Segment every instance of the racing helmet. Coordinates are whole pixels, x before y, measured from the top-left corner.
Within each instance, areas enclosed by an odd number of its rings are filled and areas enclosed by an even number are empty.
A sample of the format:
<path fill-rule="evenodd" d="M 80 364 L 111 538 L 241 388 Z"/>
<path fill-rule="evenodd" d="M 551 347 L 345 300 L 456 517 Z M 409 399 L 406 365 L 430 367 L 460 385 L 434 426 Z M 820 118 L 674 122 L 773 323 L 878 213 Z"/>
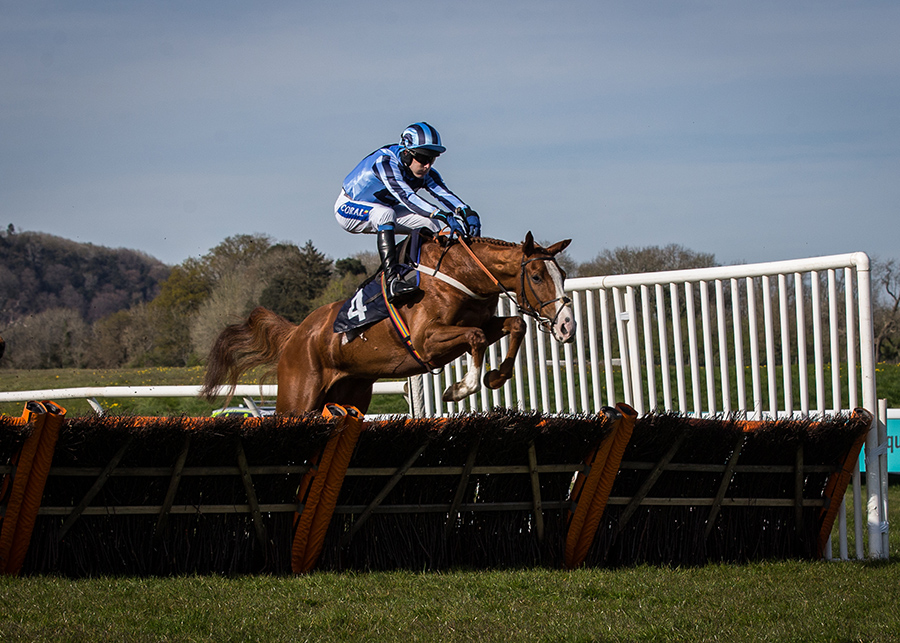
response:
<path fill-rule="evenodd" d="M 440 136 L 436 129 L 424 122 L 418 122 L 409 126 L 402 132 L 399 143 L 402 151 L 413 153 L 420 151 L 423 153 L 436 156 L 444 152 L 447 149 L 442 145 Z"/>

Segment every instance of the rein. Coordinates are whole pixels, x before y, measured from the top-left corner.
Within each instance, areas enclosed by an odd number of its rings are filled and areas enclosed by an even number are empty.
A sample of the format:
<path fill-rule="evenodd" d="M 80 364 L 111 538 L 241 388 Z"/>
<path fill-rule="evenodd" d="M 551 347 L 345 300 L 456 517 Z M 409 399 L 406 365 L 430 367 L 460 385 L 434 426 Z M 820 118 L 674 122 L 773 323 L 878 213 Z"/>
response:
<path fill-rule="evenodd" d="M 558 310 L 552 319 L 542 315 L 541 311 L 547 306 L 559 301 L 565 305 L 571 302 L 570 298 L 563 296 L 542 302 L 534 288 L 525 278 L 525 269 L 528 264 L 535 261 L 551 261 L 559 268 L 553 256 L 524 258 L 520 265 L 521 290 L 523 294 L 524 306 L 505 288 L 476 255 L 464 239 L 458 237 L 458 242 L 464 247 L 473 260 L 500 290 L 502 294 L 515 303 L 519 313 L 533 318 L 540 328 L 546 332 L 550 333 L 562 309 Z M 539 303 L 536 308 L 529 303 L 526 293 L 526 283 L 528 283 L 529 289 L 534 298 Z"/>
<path fill-rule="evenodd" d="M 545 301 L 541 300 L 534 287 L 525 279 L 525 269 L 528 264 L 535 261 L 551 261 L 558 267 L 555 258 L 551 256 L 524 258 L 520 265 L 521 290 L 524 304 L 518 302 L 518 298 L 503 285 L 484 264 L 462 238 L 458 238 L 458 242 L 468 253 L 477 266 L 487 275 L 503 296 L 515 303 L 518 313 L 533 318 L 540 329 L 548 333 L 552 332 L 552 328 L 563 308 L 559 309 L 552 319 L 542 315 L 541 311 L 546 307 L 559 301 L 566 305 L 572 300 L 565 295 Z M 390 303 L 387 296 L 385 276 L 382 272 L 381 279 L 382 292 L 390 320 L 409 354 L 422 366 L 434 374 L 442 371 L 425 360 L 413 345 L 409 328 L 394 305 Z M 485 296 L 479 295 L 453 277 L 439 271 L 439 267 L 449 246 L 446 247 L 439 260 L 437 267 L 431 268 L 415 263 L 411 264 L 414 269 L 445 282 L 454 287 L 473 299 L 485 299 Z M 526 291 L 526 283 L 533 297 L 538 303 L 536 308 L 529 303 Z"/>

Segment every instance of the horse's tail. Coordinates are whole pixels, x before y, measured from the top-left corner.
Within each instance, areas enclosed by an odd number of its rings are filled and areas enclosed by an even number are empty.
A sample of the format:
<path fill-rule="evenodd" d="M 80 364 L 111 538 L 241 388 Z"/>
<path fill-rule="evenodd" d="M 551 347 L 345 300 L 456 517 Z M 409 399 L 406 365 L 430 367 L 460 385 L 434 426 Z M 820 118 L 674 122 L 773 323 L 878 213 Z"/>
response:
<path fill-rule="evenodd" d="M 209 401 L 216 399 L 219 385 L 226 384 L 230 387 L 227 397 L 229 401 L 241 375 L 252 368 L 264 365 L 272 365 L 272 369 L 265 374 L 269 375 L 274 370 L 290 335 L 297 327 L 284 318 L 262 307 L 256 307 L 245 322 L 228 326 L 220 333 L 209 354 L 203 386 L 199 395 Z"/>

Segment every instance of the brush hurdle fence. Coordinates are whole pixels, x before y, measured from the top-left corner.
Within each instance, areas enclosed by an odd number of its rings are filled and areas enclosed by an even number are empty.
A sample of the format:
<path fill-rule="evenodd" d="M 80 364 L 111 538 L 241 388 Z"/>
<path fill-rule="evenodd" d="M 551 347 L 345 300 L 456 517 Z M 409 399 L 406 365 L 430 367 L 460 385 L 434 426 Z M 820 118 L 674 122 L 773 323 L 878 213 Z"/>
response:
<path fill-rule="evenodd" d="M 5 418 L 0 443 L 3 572 L 172 573 L 187 571 L 304 571 L 313 568 L 383 569 L 397 567 L 617 564 L 649 561 L 686 563 L 779 556 L 832 557 L 831 528 L 837 522 L 839 558 L 850 558 L 844 490 L 850 485 L 853 494 L 855 556 L 887 558 L 885 408 L 877 405 L 868 259 L 861 253 L 785 262 L 567 280 L 579 328 L 575 343 L 561 346 L 536 331 L 531 319 L 512 382 L 455 404 L 440 403 L 441 390 L 464 373 L 464 358 L 438 372 L 404 382 L 377 382 L 375 392 L 407 395 L 411 419 L 368 420 L 353 409 L 328 408 L 323 418 L 66 418 L 59 401 L 75 397 L 195 396 L 197 387 L 121 387 L 0 393 L 0 401 L 28 401 L 22 418 Z M 857 455 L 865 439 L 867 503 L 862 500 Z M 276 387 L 241 387 L 236 394 L 275 396 Z M 506 340 L 489 350 L 488 361 L 497 365 Z M 11 508 L 34 517 L 11 526 Z M 501 301 L 500 314 L 515 313 L 508 302 Z M 21 462 L 33 459 L 29 474 Z"/>
<path fill-rule="evenodd" d="M 462 411 L 482 411 L 498 406 L 554 413 L 591 413 L 622 400 L 639 412 L 674 411 L 699 417 L 734 416 L 748 420 L 824 417 L 862 407 L 878 418 L 869 431 L 865 447 L 867 503 L 862 501 L 859 475 L 853 475 L 856 558 L 864 558 L 862 526 L 867 523 L 869 557 L 878 558 L 888 556 L 886 413 L 878 414 L 869 259 L 863 252 L 804 259 L 666 272 L 567 279 L 566 290 L 571 293 L 578 329 L 575 343 L 561 346 L 536 330 L 533 321 L 527 317 L 528 335 L 518 354 L 514 379 L 498 391 L 485 390 L 457 404 L 442 404 L 439 393 L 465 371 L 462 358 L 439 374 L 425 376 L 420 398 L 425 415 L 441 416 Z M 841 558 L 847 558 L 846 515 L 842 508 L 839 530 Z M 490 363 L 497 366 L 509 345 L 503 340 L 488 353 Z M 501 301 L 500 314 L 514 314 L 514 305 Z"/>
<path fill-rule="evenodd" d="M 0 571 L 9 574 L 53 573 L 76 577 L 105 574 L 302 573 L 313 569 L 358 570 L 474 568 L 616 566 L 640 563 L 679 564 L 783 558 L 819 559 L 830 549 L 829 535 L 872 417 L 864 409 L 818 421 L 785 418 L 775 421 L 697 418 L 676 414 L 639 414 L 625 403 L 590 415 L 547 415 L 509 410 L 449 417 L 366 421 L 357 410 L 330 405 L 321 413 L 298 417 L 141 418 L 128 416 L 66 417 L 65 409 L 51 402 L 28 402 L 21 418 L 0 417 L 0 455 L 13 463 L 4 470 L 4 512 L 0 538 Z"/>

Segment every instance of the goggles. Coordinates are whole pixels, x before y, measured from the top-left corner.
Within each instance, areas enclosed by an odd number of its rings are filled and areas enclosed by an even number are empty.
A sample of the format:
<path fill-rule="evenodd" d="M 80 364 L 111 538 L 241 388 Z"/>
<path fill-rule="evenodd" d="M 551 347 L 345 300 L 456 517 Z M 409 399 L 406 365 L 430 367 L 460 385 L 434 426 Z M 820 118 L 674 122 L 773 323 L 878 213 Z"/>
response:
<path fill-rule="evenodd" d="M 433 164 L 438 157 L 438 155 L 429 155 L 421 153 L 413 153 L 413 157 L 416 161 L 422 165 L 426 165 Z"/>

